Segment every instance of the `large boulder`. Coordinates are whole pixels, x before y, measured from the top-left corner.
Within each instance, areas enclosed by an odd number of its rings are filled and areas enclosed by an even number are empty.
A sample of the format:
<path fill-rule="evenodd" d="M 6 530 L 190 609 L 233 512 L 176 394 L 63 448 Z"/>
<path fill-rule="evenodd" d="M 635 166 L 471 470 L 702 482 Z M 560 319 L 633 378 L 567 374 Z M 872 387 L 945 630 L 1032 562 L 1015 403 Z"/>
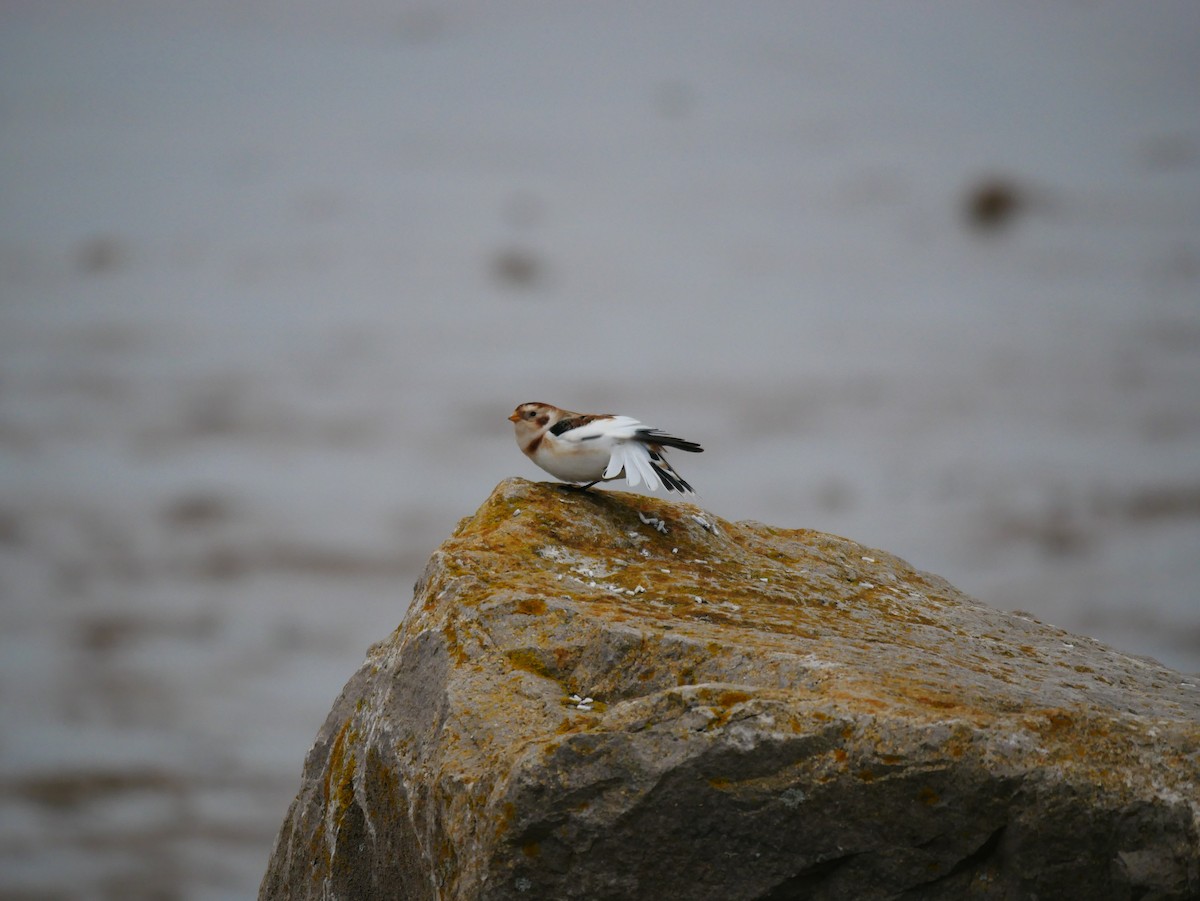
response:
<path fill-rule="evenodd" d="M 1200 681 L 1034 620 L 992 609 L 885 552 L 817 532 L 721 521 L 696 506 L 612 491 L 587 490 L 508 479 L 433 555 L 401 628 L 374 648 L 338 699 L 306 760 L 302 786 L 284 822 L 261 889 L 260 898 L 537 899 L 1200 898 Z"/>

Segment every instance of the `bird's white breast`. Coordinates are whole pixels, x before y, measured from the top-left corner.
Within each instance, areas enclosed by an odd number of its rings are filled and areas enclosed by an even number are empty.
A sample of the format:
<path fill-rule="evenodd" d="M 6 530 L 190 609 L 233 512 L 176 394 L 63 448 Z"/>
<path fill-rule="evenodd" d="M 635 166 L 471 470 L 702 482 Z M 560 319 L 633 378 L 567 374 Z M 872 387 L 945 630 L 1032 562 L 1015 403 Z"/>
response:
<path fill-rule="evenodd" d="M 602 438 L 589 442 L 572 442 L 562 440 L 548 433 L 531 457 L 536 464 L 559 479 L 578 482 L 592 481 L 602 477 L 611 457 L 610 442 Z"/>

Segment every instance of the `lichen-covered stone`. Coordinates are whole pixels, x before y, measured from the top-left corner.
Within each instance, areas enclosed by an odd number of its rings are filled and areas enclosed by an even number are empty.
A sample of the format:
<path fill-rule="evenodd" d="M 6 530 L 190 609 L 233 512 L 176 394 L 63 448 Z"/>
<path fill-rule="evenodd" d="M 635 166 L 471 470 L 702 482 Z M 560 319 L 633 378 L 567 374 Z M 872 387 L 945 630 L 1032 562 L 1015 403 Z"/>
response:
<path fill-rule="evenodd" d="M 1200 681 L 1016 614 L 998 613 L 891 555 L 827 534 L 718 520 L 695 506 L 611 491 L 589 491 L 508 479 L 434 554 L 403 625 L 371 653 L 341 694 L 306 761 L 302 788 L 287 815 L 262 886 L 260 898 L 550 899 L 1193 898 L 1200 897 Z"/>

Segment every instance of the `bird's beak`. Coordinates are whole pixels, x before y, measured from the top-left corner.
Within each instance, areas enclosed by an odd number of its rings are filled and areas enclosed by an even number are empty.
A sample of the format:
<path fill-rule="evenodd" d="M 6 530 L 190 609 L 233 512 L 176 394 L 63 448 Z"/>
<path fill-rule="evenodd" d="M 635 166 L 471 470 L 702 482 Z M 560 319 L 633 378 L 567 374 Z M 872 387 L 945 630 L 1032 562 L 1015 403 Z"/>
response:
<path fill-rule="evenodd" d="M 508 417 L 507 417 L 509 421 L 514 422 L 514 423 L 520 420 L 520 413 L 515 412 Z"/>

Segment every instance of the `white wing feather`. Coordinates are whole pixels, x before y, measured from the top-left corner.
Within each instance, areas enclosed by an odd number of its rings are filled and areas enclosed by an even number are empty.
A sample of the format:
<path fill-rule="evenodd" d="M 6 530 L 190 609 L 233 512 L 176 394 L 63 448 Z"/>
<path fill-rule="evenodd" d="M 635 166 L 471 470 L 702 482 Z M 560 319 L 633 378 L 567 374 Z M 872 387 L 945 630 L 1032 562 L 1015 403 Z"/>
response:
<path fill-rule="evenodd" d="M 637 420 L 626 416 L 615 416 L 610 419 L 600 419 L 576 428 L 568 430 L 557 436 L 558 440 L 574 443 L 592 440 L 597 440 L 602 444 L 607 440 L 620 440 L 632 438 L 639 428 L 645 428 L 644 424 Z"/>
<path fill-rule="evenodd" d="M 603 475 L 603 479 L 612 479 L 619 475 L 624 467 L 624 456 L 622 448 L 619 446 L 615 448 L 611 454 L 610 461 Z"/>

